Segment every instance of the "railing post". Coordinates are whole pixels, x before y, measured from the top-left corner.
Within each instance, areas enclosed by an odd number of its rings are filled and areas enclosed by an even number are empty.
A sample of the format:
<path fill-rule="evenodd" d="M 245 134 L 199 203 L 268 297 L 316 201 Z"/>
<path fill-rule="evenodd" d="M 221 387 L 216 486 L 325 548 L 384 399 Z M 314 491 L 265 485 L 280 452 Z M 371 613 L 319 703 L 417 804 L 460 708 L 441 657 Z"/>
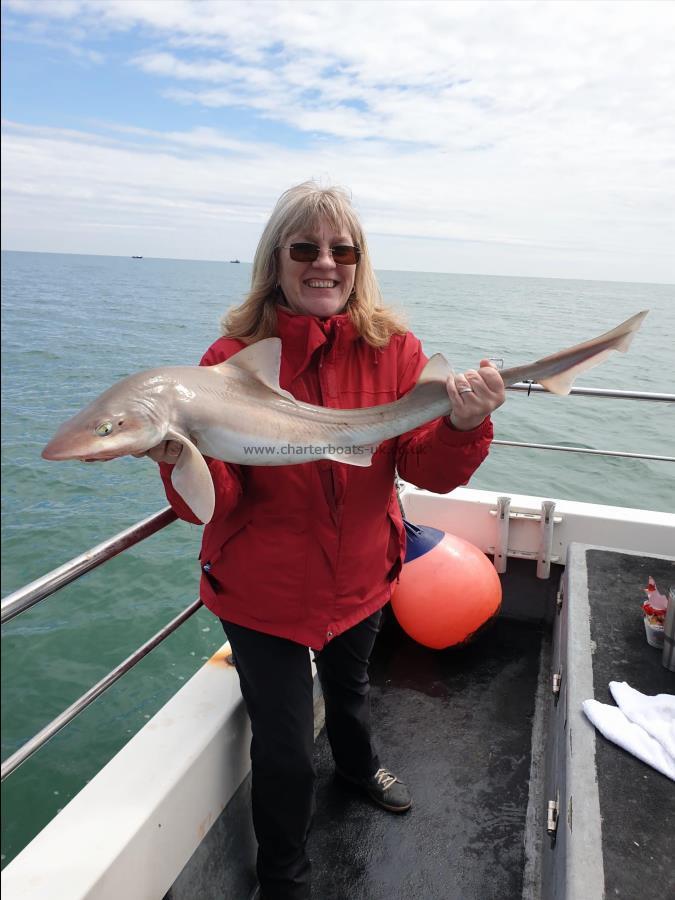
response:
<path fill-rule="evenodd" d="M 550 572 L 553 538 L 555 502 L 550 500 L 543 500 L 542 505 L 540 528 L 540 543 L 536 574 L 539 579 L 548 579 Z"/>
<path fill-rule="evenodd" d="M 508 547 L 511 497 L 505 496 L 500 496 L 497 502 L 497 537 L 495 542 L 494 565 L 497 572 L 501 574 L 505 573 L 507 568 Z"/>

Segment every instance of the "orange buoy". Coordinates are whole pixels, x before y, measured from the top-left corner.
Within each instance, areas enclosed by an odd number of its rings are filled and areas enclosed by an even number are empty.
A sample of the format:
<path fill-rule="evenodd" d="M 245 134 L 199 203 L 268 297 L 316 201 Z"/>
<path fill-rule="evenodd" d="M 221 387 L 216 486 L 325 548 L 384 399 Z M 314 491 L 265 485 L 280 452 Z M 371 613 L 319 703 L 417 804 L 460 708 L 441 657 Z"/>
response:
<path fill-rule="evenodd" d="M 398 585 L 394 591 L 391 602 L 397 620 L 406 633 L 416 641 L 430 648 L 443 649 L 467 642 L 481 627 L 498 613 L 502 598 L 501 582 L 490 560 L 476 546 L 461 538 L 427 526 L 420 526 L 405 522 L 407 537 L 406 557 Z"/>

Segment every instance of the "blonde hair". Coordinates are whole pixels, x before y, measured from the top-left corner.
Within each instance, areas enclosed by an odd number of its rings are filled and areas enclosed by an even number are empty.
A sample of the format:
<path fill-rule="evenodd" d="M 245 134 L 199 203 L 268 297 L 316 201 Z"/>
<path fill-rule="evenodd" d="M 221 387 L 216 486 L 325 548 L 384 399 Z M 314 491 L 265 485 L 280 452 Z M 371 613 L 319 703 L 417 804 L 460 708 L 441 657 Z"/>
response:
<path fill-rule="evenodd" d="M 361 249 L 361 256 L 356 268 L 354 289 L 347 302 L 346 310 L 358 334 L 371 346 L 381 348 L 387 345 L 392 335 L 404 333 L 408 330 L 395 313 L 382 305 L 383 301 L 370 258 L 364 233 L 347 192 L 339 187 L 322 188 L 312 180 L 290 188 L 281 195 L 261 236 L 254 258 L 250 291 L 242 304 L 231 309 L 223 318 L 221 325 L 225 335 L 253 343 L 276 334 L 276 306 L 280 298 L 277 250 L 290 235 L 316 227 L 320 220 L 326 220 L 336 230 L 347 229 L 356 245 Z"/>

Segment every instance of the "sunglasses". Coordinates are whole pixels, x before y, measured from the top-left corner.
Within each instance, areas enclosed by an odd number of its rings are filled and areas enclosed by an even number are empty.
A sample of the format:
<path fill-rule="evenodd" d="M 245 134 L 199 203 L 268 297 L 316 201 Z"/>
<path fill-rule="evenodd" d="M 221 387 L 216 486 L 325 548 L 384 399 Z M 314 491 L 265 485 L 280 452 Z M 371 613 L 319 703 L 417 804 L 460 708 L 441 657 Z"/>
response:
<path fill-rule="evenodd" d="M 318 259 L 321 249 L 318 245 L 308 242 L 298 242 L 288 245 L 291 260 L 299 262 L 313 262 Z M 339 265 L 355 265 L 359 262 L 361 251 L 359 247 L 350 245 L 337 245 L 329 248 L 331 254 L 335 263 Z"/>

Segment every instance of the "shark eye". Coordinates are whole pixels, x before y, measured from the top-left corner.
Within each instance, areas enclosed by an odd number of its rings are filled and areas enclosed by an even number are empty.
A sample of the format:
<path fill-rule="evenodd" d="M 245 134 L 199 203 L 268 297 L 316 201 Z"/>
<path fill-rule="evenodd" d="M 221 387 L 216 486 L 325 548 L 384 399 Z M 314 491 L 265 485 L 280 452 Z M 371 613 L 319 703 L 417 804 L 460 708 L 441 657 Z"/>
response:
<path fill-rule="evenodd" d="M 99 436 L 103 437 L 108 435 L 112 432 L 113 428 L 112 422 L 108 421 L 104 421 L 98 425 L 95 429 L 95 433 Z"/>

